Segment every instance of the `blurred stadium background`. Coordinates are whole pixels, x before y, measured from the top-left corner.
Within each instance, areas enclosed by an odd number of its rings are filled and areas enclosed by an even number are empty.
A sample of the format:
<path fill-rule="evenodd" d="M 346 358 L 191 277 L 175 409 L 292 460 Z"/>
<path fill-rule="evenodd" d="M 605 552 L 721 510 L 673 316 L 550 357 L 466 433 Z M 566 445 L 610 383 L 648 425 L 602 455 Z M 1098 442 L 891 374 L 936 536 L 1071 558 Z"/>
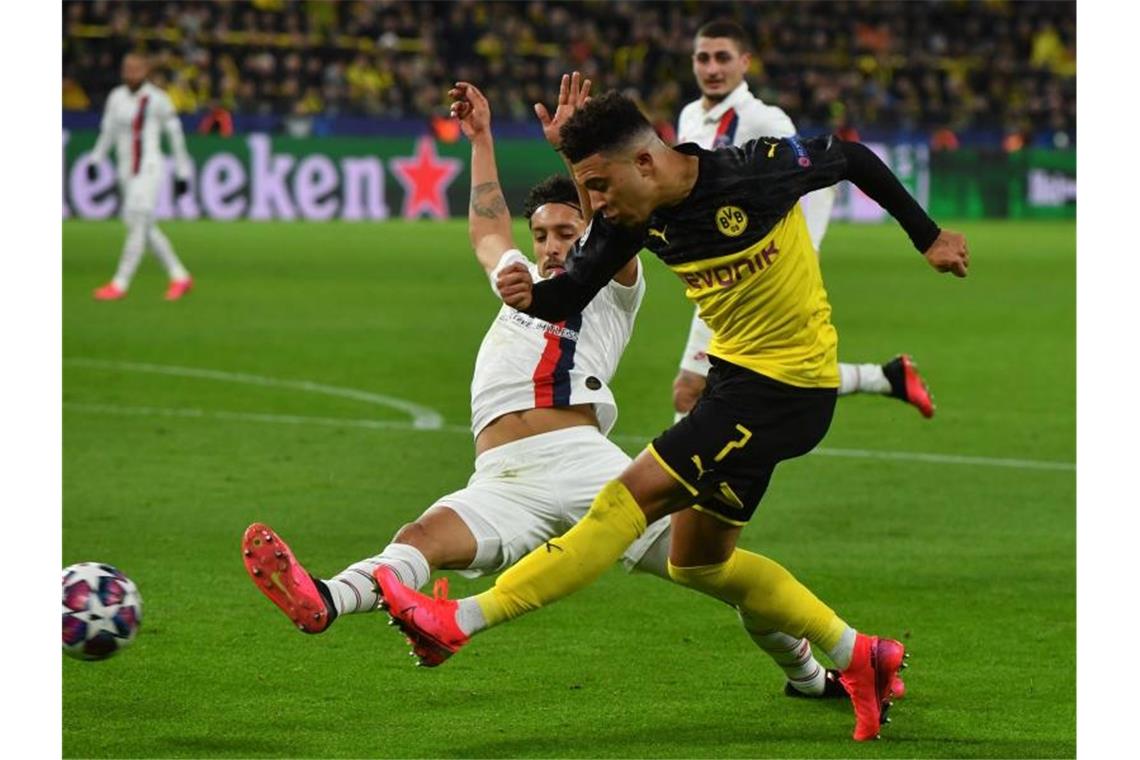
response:
<path fill-rule="evenodd" d="M 118 62 L 127 50 L 145 50 L 154 57 L 154 80 L 171 95 L 188 134 L 222 135 L 192 141 L 201 200 L 163 208 L 159 215 L 187 218 L 367 218 L 464 214 L 465 177 L 435 163 L 433 156 L 465 157 L 456 126 L 446 119 L 445 89 L 458 78 L 485 85 L 506 150 L 501 160 L 512 203 L 532 181 L 560 165 L 541 144 L 531 104 L 552 98 L 562 72 L 577 69 L 595 80 L 597 92 L 616 87 L 636 95 L 664 137 L 672 137 L 679 108 L 698 95 L 689 63 L 693 33 L 706 20 L 720 16 L 736 17 L 752 36 L 757 50 L 749 77 L 755 95 L 786 110 L 805 136 L 834 130 L 876 145 L 935 215 L 980 218 L 1074 217 L 1076 110 L 1075 3 L 1065 2 L 849 2 L 723 3 L 669 2 L 344 2 L 260 0 L 249 2 L 64 2 L 63 99 L 67 165 L 73 168 L 93 141 L 103 101 L 118 81 Z M 280 192 L 287 200 L 334 181 L 319 197 L 333 201 L 298 208 L 213 202 L 219 185 L 253 197 L 272 155 L 327 156 L 334 162 L 312 162 Z M 86 219 L 112 216 L 110 171 L 89 184 L 78 172 L 68 172 L 69 211 Z M 436 174 L 447 203 L 403 203 L 409 182 Z M 840 218 L 878 217 L 855 198 L 835 210 Z M 241 183 L 210 158 L 235 155 L 244 168 Z M 339 161 L 365 151 L 382 164 Z M 421 155 L 408 141 L 422 135 L 430 138 Z"/>
<path fill-rule="evenodd" d="M 330 573 L 379 549 L 398 527 L 470 475 L 468 387 L 475 350 L 497 307 L 467 246 L 468 146 L 446 114 L 445 89 L 458 78 L 485 85 L 492 102 L 499 168 L 513 210 L 530 184 L 562 167 L 533 120 L 532 102 L 552 103 L 559 75 L 571 69 L 636 95 L 664 137 L 671 135 L 680 106 L 697 96 L 689 61 L 693 31 L 711 17 L 735 17 L 755 39 L 752 92 L 786 110 L 804 135 L 836 131 L 871 144 L 939 221 L 970 236 L 972 272 L 962 283 L 935 276 L 914 255 L 903 233 L 860 193 L 843 188 L 821 256 L 845 358 L 869 362 L 909 350 L 930 379 L 940 410 L 930 423 L 902 404 L 867 397 L 842 401 L 822 453 L 786 465 L 742 544 L 779 559 L 854 622 L 909 637 L 909 696 L 883 740 L 859 752 L 877 757 L 1073 757 L 1076 748 L 1075 417 L 1076 10 L 1075 2 L 337 2 L 63 2 L 64 564 L 92 559 L 116 564 L 138 583 L 145 603 L 142 632 L 132 649 L 105 664 L 63 662 L 63 751 L 68 756 L 845 757 L 853 753 L 847 707 L 786 701 L 778 672 L 757 657 L 731 617 L 707 599 L 614 571 L 585 593 L 483 640 L 438 672 L 415 671 L 381 619 L 350 619 L 325 637 L 300 637 L 247 582 L 236 548 L 243 528 L 257 519 L 275 525 L 316 572 Z M 96 304 L 90 292 L 110 274 L 124 239 L 112 163 L 87 176 L 88 155 L 123 53 L 144 50 L 180 113 L 194 165 L 191 193 L 175 200 L 169 165 L 157 215 L 195 279 L 195 292 L 177 304 L 162 302 L 160 269 L 147 258 L 126 301 Z M 669 389 L 691 314 L 667 269 L 646 259 L 649 294 L 614 387 L 622 411 L 615 437 L 631 453 L 672 419 Z M 418 430 L 397 410 L 364 402 L 360 394 L 396 397 L 439 412 L 442 429 Z M 457 594 L 486 585 L 452 578 Z M 813 537 L 805 547 L 788 524 Z"/>

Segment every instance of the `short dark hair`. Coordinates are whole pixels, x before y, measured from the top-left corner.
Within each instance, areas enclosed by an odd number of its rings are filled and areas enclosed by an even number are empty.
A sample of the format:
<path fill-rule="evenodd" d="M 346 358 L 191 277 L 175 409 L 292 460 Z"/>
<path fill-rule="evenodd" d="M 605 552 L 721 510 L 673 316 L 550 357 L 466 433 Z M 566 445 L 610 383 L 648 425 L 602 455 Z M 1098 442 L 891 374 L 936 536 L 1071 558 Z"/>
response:
<path fill-rule="evenodd" d="M 539 207 L 548 203 L 560 203 L 574 207 L 581 213 L 579 197 L 576 186 L 573 181 L 564 175 L 556 174 L 544 179 L 529 190 L 524 202 L 523 217 L 529 221 Z"/>
<path fill-rule="evenodd" d="M 707 22 L 697 30 L 696 37 L 717 38 L 728 38 L 734 40 L 742 53 L 750 50 L 747 32 L 739 23 L 731 19 L 721 18 Z"/>
<path fill-rule="evenodd" d="M 573 164 L 591 155 L 623 146 L 638 134 L 648 131 L 652 133 L 653 129 L 635 101 L 617 91 L 610 92 L 592 99 L 579 109 L 560 129 L 562 151 Z"/>

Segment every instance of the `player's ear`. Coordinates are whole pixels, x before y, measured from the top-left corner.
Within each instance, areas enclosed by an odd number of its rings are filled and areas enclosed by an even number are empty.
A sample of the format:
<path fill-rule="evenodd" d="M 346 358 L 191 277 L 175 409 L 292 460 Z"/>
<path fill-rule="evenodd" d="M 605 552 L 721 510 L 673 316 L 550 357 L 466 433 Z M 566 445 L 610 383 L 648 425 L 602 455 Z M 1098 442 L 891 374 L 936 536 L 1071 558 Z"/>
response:
<path fill-rule="evenodd" d="M 647 177 L 654 173 L 655 165 L 653 154 L 648 148 L 643 148 L 638 150 L 633 159 L 634 166 L 642 177 Z"/>
<path fill-rule="evenodd" d="M 741 54 L 741 59 L 742 65 L 746 70 L 750 68 L 751 60 L 751 53 L 746 51 Z"/>

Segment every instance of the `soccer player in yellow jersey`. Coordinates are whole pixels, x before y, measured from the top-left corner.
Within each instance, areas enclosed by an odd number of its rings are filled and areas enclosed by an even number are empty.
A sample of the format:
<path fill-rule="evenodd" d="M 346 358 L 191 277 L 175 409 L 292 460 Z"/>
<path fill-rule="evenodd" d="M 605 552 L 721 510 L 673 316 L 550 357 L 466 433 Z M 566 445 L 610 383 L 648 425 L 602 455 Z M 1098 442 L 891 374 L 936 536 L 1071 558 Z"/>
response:
<path fill-rule="evenodd" d="M 712 152 L 690 144 L 671 148 L 662 142 L 631 99 L 612 92 L 584 104 L 561 128 L 561 148 L 596 212 L 569 259 L 566 274 L 535 284 L 526 267 L 507 267 L 497 277 L 498 292 L 507 305 L 553 322 L 580 311 L 621 267 L 646 246 L 675 272 L 714 333 L 708 387 L 690 414 L 655 439 L 618 477 L 605 486 L 577 526 L 534 551 L 500 576 L 489 592 L 456 601 L 425 596 L 407 588 L 382 567 L 376 573 L 384 606 L 408 635 L 421 659 L 437 664 L 467 643 L 473 634 L 553 602 L 593 582 L 655 521 L 671 514 L 669 574 L 675 580 L 736 606 L 746 620 L 759 620 L 820 646 L 837 665 L 855 710 L 855 740 L 876 738 L 904 652 L 901 642 L 857 632 L 774 561 L 736 547 L 740 531 L 754 514 L 778 462 L 806 454 L 822 440 L 831 421 L 839 379 L 830 307 L 798 200 L 807 192 L 847 179 L 891 213 L 934 269 L 966 277 L 969 258 L 964 236 L 938 228 L 870 149 L 835 137 L 762 139 Z"/>

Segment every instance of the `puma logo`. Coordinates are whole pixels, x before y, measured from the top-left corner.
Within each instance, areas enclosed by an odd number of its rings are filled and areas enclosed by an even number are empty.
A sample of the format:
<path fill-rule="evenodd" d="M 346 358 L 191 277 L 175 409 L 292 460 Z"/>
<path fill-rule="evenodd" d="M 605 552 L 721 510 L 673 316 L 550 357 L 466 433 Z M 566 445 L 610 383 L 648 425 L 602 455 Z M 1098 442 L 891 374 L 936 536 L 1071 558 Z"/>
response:
<path fill-rule="evenodd" d="M 648 231 L 648 235 L 651 237 L 658 237 L 667 245 L 669 245 L 669 241 L 667 239 L 665 233 L 667 227 L 658 230 L 651 228 Z"/>
<path fill-rule="evenodd" d="M 295 601 L 289 589 L 281 582 L 280 572 L 273 572 L 270 576 L 271 581 L 287 598 L 291 602 Z"/>

